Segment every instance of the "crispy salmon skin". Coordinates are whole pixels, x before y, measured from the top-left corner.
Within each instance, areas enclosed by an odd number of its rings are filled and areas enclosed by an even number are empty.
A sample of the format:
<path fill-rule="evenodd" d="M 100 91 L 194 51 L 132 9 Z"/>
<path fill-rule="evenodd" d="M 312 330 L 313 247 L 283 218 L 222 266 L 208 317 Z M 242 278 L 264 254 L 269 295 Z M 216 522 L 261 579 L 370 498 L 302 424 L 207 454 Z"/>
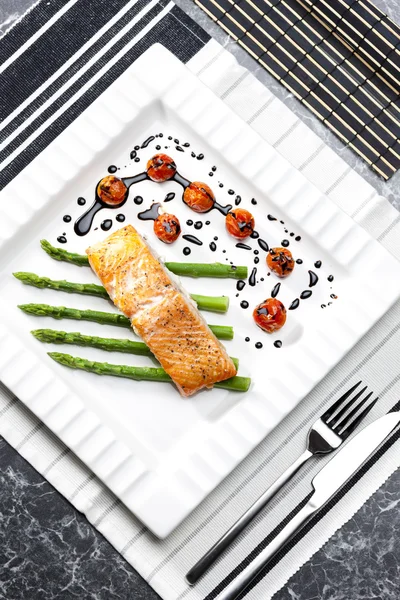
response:
<path fill-rule="evenodd" d="M 134 330 L 145 342 L 174 382 L 183 396 L 189 396 L 205 387 L 212 387 L 214 383 L 225 380 L 236 375 L 236 368 L 222 345 L 211 331 L 191 299 L 184 293 L 170 277 L 166 269 L 153 254 L 146 242 L 133 226 L 129 225 L 115 232 L 103 241 L 87 249 L 90 265 L 106 289 L 112 301 L 130 320 Z"/>

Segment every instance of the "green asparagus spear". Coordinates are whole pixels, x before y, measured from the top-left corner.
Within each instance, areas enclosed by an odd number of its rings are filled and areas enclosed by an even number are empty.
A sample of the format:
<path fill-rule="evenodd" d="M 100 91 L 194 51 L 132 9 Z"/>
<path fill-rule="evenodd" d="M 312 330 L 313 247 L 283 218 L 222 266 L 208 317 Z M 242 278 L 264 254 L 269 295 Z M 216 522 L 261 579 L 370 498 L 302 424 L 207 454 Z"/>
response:
<path fill-rule="evenodd" d="M 17 306 L 24 312 L 36 316 L 48 316 L 57 319 L 63 319 L 82 320 L 95 322 L 101 324 L 113 325 L 127 328 L 131 328 L 130 320 L 122 314 L 109 313 L 91 310 L 82 310 L 73 308 L 69 308 L 61 306 L 52 306 L 44 304 L 25 304 Z M 209 325 L 210 328 L 219 339 L 229 340 L 233 339 L 233 329 L 231 326 L 217 325 Z"/>
<path fill-rule="evenodd" d="M 58 363 L 73 369 L 78 369 L 94 373 L 100 375 L 108 375 L 138 380 L 146 380 L 164 382 L 168 382 L 172 381 L 163 368 L 147 367 L 138 367 L 96 362 L 65 354 L 55 352 L 51 352 L 47 354 Z M 236 376 L 222 382 L 217 383 L 213 386 L 219 388 L 228 390 L 245 392 L 249 389 L 251 381 L 250 378 Z"/>
<path fill-rule="evenodd" d="M 245 279 L 248 274 L 247 266 L 234 266 L 218 263 L 188 263 L 166 262 L 165 265 L 169 270 L 177 275 L 196 277 L 231 278 L 240 279 Z M 55 260 L 68 262 L 78 266 L 89 266 L 88 256 L 84 255 L 75 254 L 61 248 L 57 248 L 53 246 L 46 240 L 41 240 L 41 245 L 44 251 Z"/>
<path fill-rule="evenodd" d="M 75 293 L 99 297 L 109 299 L 109 295 L 103 286 L 95 284 L 75 283 L 64 280 L 53 280 L 47 277 L 42 277 L 30 272 L 16 272 L 12 274 L 24 284 L 40 288 L 46 288 L 69 293 Z M 197 303 L 199 310 L 204 310 L 221 313 L 225 313 L 228 309 L 229 305 L 229 298 L 225 296 L 207 296 L 192 294 L 191 297 Z"/>
<path fill-rule="evenodd" d="M 77 332 L 67 332 L 48 329 L 40 329 L 31 331 L 35 338 L 42 342 L 47 343 L 66 344 L 97 348 L 102 350 L 113 351 L 138 355 L 153 356 L 149 348 L 142 342 L 138 342 L 127 339 L 104 338 L 100 337 L 84 335 Z M 239 363 L 238 358 L 231 358 L 238 370 Z"/>

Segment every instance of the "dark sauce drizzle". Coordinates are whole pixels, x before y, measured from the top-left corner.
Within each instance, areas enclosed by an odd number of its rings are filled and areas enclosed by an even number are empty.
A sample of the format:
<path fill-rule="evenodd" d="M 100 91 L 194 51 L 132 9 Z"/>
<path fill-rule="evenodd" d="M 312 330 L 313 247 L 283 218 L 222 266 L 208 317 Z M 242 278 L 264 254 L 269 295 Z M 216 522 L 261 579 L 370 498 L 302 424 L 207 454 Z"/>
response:
<path fill-rule="evenodd" d="M 250 250 L 252 249 L 251 246 L 248 245 L 241 242 L 237 242 L 239 243 L 236 243 L 236 247 L 242 249 L 246 250 Z"/>
<path fill-rule="evenodd" d="M 242 291 L 244 288 L 246 284 L 246 282 L 242 280 L 238 280 L 236 284 L 236 287 L 238 291 Z"/>
<path fill-rule="evenodd" d="M 300 303 L 299 299 L 297 297 L 291 304 L 288 310 L 293 310 L 297 309 Z"/>
<path fill-rule="evenodd" d="M 271 296 L 272 298 L 276 298 L 280 290 L 281 284 L 282 283 L 277 283 L 274 287 L 271 292 Z"/>
<path fill-rule="evenodd" d="M 203 242 L 196 237 L 188 234 L 186 234 L 182 236 L 182 238 L 189 242 L 199 246 L 203 245 Z"/>
<path fill-rule="evenodd" d="M 250 286 L 254 287 L 256 284 L 256 280 L 257 268 L 255 267 L 253 267 L 251 274 L 248 281 Z"/>
<path fill-rule="evenodd" d="M 310 270 L 308 271 L 309 275 L 309 286 L 310 288 L 315 286 L 318 282 L 319 279 L 317 275 L 312 271 Z"/>
<path fill-rule="evenodd" d="M 268 252 L 269 252 L 269 247 L 268 243 L 264 240 L 260 238 L 259 237 L 257 241 L 259 246 L 263 251 Z"/>
<path fill-rule="evenodd" d="M 305 290 L 300 294 L 300 298 L 303 300 L 307 299 L 312 296 L 312 291 L 310 290 Z"/>
<path fill-rule="evenodd" d="M 137 215 L 140 220 L 156 220 L 159 215 L 159 210 L 162 204 L 158 203 L 153 203 L 150 208 L 146 210 L 141 212 Z"/>

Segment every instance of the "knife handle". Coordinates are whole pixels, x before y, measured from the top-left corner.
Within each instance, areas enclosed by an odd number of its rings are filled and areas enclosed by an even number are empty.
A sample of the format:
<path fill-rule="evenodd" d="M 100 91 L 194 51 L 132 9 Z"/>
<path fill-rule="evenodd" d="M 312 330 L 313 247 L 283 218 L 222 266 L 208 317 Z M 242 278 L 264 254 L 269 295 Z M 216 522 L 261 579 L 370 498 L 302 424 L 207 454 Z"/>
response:
<path fill-rule="evenodd" d="M 251 582 L 268 563 L 279 550 L 286 545 L 293 536 L 309 519 L 319 508 L 313 501 L 313 497 L 311 497 L 307 504 L 299 511 L 283 529 L 257 557 L 214 599 L 217 600 L 235 600 L 239 594 L 245 590 Z"/>
<path fill-rule="evenodd" d="M 305 450 L 298 459 L 287 468 L 281 475 L 241 516 L 230 528 L 198 561 L 188 572 L 185 577 L 187 582 L 192 586 L 200 578 L 230 544 L 231 544 L 260 511 L 266 506 L 269 501 L 312 455 L 311 451 Z"/>

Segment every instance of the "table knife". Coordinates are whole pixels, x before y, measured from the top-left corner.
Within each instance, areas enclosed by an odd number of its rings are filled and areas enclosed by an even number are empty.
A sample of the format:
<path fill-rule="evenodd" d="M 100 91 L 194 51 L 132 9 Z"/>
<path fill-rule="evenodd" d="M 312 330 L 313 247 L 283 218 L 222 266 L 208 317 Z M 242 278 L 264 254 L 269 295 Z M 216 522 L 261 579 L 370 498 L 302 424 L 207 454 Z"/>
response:
<path fill-rule="evenodd" d="M 358 470 L 369 457 L 398 425 L 400 421 L 400 412 L 392 412 L 378 419 L 366 427 L 359 433 L 330 460 L 318 473 L 312 481 L 313 493 L 307 503 L 260 554 L 218 595 L 215 600 L 234 600 L 240 593 L 244 591 L 251 582 L 268 563 L 271 559 L 282 547 L 286 545 L 296 532 L 304 526 L 308 520 L 324 506 L 330 499 Z"/>

